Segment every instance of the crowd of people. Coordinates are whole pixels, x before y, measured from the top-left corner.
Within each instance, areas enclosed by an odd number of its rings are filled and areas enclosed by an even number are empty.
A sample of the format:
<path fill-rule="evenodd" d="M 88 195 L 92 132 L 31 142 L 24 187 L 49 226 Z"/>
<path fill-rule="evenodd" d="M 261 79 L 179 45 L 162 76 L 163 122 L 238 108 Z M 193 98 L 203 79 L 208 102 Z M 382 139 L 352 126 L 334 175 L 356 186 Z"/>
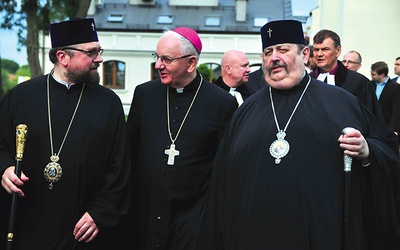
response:
<path fill-rule="evenodd" d="M 358 51 L 349 51 L 340 62 L 341 38 L 332 30 L 321 30 L 313 37 L 313 45 L 306 44 L 301 23 L 293 20 L 268 21 L 260 30 L 262 44 L 260 69 L 250 73 L 248 56 L 240 50 L 228 49 L 221 59 L 221 76 L 212 84 L 198 72 L 197 66 L 203 45 L 196 31 L 184 26 L 165 31 L 160 37 L 152 55 L 160 78 L 142 83 L 135 88 L 129 115 L 125 118 L 121 102 L 115 93 L 99 84 L 98 66 L 103 62 L 102 50 L 93 18 L 85 18 L 50 24 L 51 49 L 48 55 L 55 68 L 50 72 L 20 84 L 7 93 L 0 101 L 0 171 L 1 175 L 0 210 L 0 249 L 11 246 L 15 250 L 38 249 L 90 250 L 95 249 L 231 250 L 254 249 L 377 249 L 400 249 L 400 166 L 398 133 L 400 124 L 400 85 L 388 76 L 388 64 L 379 61 L 371 65 L 371 80 L 357 72 L 363 62 Z M 21 123 L 28 127 L 21 174 L 16 171 L 17 133 L 15 129 Z M 400 75 L 400 59 L 396 57 L 395 72 Z M 10 206 L 13 197 L 18 197 L 17 207 Z M 7 214 L 16 214 L 14 224 Z"/>

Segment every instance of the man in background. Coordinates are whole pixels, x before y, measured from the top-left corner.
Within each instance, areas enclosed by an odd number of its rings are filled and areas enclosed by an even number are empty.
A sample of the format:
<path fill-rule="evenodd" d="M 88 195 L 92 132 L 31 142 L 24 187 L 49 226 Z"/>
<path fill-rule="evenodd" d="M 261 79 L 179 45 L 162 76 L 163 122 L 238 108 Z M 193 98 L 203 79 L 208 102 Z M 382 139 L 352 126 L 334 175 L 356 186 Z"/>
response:
<path fill-rule="evenodd" d="M 314 56 L 313 49 L 312 45 L 308 45 L 308 46 L 310 50 L 310 55 L 306 64 L 306 68 L 305 68 L 308 74 L 309 73 L 313 71 L 317 68 L 317 64 L 316 64 Z"/>
<path fill-rule="evenodd" d="M 318 32 L 313 39 L 313 43 L 314 57 L 318 66 L 317 69 L 310 73 L 312 77 L 328 84 L 337 86 L 342 88 L 354 95 L 376 116 L 383 122 L 383 116 L 377 98 L 368 78 L 357 72 L 347 69 L 338 59 L 341 53 L 341 48 L 340 37 L 333 31 L 324 29 Z"/>
<path fill-rule="evenodd" d="M 238 103 L 239 107 L 243 102 L 249 95 L 247 91 L 247 87 L 243 83 L 249 82 L 248 81 L 250 71 L 249 62 L 248 58 L 244 52 L 237 50 L 229 50 L 224 53 L 221 59 L 221 75 L 214 83 L 225 90 L 235 97 Z"/>
<path fill-rule="evenodd" d="M 400 57 L 397 57 L 394 64 L 394 74 L 398 75 L 396 76 L 398 77 L 393 78 L 392 80 L 398 83 L 400 83 Z"/>
<path fill-rule="evenodd" d="M 345 67 L 350 70 L 357 71 L 361 68 L 362 64 L 362 58 L 359 52 L 353 50 L 348 52 L 344 55 L 342 62 Z"/>
<path fill-rule="evenodd" d="M 388 77 L 388 73 L 389 71 L 388 66 L 384 61 L 379 61 L 371 64 L 371 81 L 381 108 L 385 123 L 398 135 L 400 122 L 400 85 Z"/>

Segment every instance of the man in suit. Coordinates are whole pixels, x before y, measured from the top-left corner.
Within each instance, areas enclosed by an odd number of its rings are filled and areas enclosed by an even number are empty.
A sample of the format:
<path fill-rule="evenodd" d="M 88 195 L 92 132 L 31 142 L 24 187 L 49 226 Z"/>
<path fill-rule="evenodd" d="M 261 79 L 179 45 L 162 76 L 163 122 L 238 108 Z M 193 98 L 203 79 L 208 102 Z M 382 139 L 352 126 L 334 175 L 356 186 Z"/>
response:
<path fill-rule="evenodd" d="M 372 86 L 369 83 L 369 79 L 357 72 L 347 69 L 338 59 L 341 52 L 341 48 L 340 37 L 333 31 L 324 29 L 318 32 L 313 39 L 313 43 L 314 57 L 318 66 L 317 69 L 310 73 L 312 77 L 329 84 L 338 86 L 346 90 L 354 95 L 376 116 L 383 121 L 383 117 L 382 112 Z"/>
<path fill-rule="evenodd" d="M 400 76 L 399 78 L 400 74 L 400 56 L 396 58 L 394 65 L 394 73 L 398 76 L 392 79 L 392 80 L 398 83 L 400 83 Z"/>
<path fill-rule="evenodd" d="M 388 77 L 388 66 L 384 61 L 379 61 L 371 65 L 371 83 L 374 89 L 381 108 L 385 123 L 397 134 L 398 133 L 400 118 L 400 85 L 395 82 Z"/>

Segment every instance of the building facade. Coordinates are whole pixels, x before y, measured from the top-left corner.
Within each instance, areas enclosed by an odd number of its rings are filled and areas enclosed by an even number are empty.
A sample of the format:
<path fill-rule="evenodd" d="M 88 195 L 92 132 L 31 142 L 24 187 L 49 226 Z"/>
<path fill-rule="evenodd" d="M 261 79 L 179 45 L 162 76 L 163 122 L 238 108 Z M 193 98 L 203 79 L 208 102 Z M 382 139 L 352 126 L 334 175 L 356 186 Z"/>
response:
<path fill-rule="evenodd" d="M 92 0 L 87 16 L 95 19 L 97 29 L 100 42 L 104 51 L 103 56 L 104 62 L 100 65 L 101 84 L 112 89 L 120 96 L 126 113 L 128 113 L 135 88 L 138 84 L 157 78 L 159 73 L 154 69 L 154 63 L 151 54 L 156 48 L 156 44 L 164 29 L 172 29 L 179 26 L 186 26 L 194 29 L 198 32 L 203 44 L 203 50 L 200 57 L 199 64 L 205 64 L 215 71 L 216 76 L 218 76 L 221 57 L 227 49 L 237 49 L 245 52 L 255 69 L 259 68 L 262 46 L 259 31 L 262 26 L 269 21 L 274 20 L 298 18 L 305 21 L 304 17 L 292 17 L 291 0 Z M 50 39 L 46 38 L 43 46 L 43 53 L 47 55 L 48 51 L 51 47 Z M 44 72 L 50 72 L 52 65 L 48 60 L 42 60 Z"/>

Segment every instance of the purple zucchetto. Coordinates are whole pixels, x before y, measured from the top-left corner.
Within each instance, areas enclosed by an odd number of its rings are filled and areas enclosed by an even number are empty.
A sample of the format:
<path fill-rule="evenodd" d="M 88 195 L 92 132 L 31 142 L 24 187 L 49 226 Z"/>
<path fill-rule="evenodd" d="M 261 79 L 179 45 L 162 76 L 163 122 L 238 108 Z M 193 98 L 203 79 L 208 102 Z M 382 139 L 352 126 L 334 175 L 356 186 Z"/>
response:
<path fill-rule="evenodd" d="M 278 44 L 288 43 L 299 44 L 306 44 L 305 41 L 303 30 L 301 22 L 294 20 L 282 20 L 278 21 L 273 21 L 269 22 L 263 26 L 260 30 L 261 34 L 263 50 L 267 47 Z"/>
<path fill-rule="evenodd" d="M 50 24 L 50 33 L 52 48 L 60 47 L 77 44 L 91 42 L 99 42 L 98 38 L 95 23 L 93 18 L 87 18 L 83 19 L 74 19 L 66 21 L 55 23 Z"/>
<path fill-rule="evenodd" d="M 202 43 L 196 31 L 190 28 L 182 26 L 174 29 L 172 31 L 177 33 L 184 37 L 191 42 L 199 53 L 201 53 L 202 47 Z"/>

